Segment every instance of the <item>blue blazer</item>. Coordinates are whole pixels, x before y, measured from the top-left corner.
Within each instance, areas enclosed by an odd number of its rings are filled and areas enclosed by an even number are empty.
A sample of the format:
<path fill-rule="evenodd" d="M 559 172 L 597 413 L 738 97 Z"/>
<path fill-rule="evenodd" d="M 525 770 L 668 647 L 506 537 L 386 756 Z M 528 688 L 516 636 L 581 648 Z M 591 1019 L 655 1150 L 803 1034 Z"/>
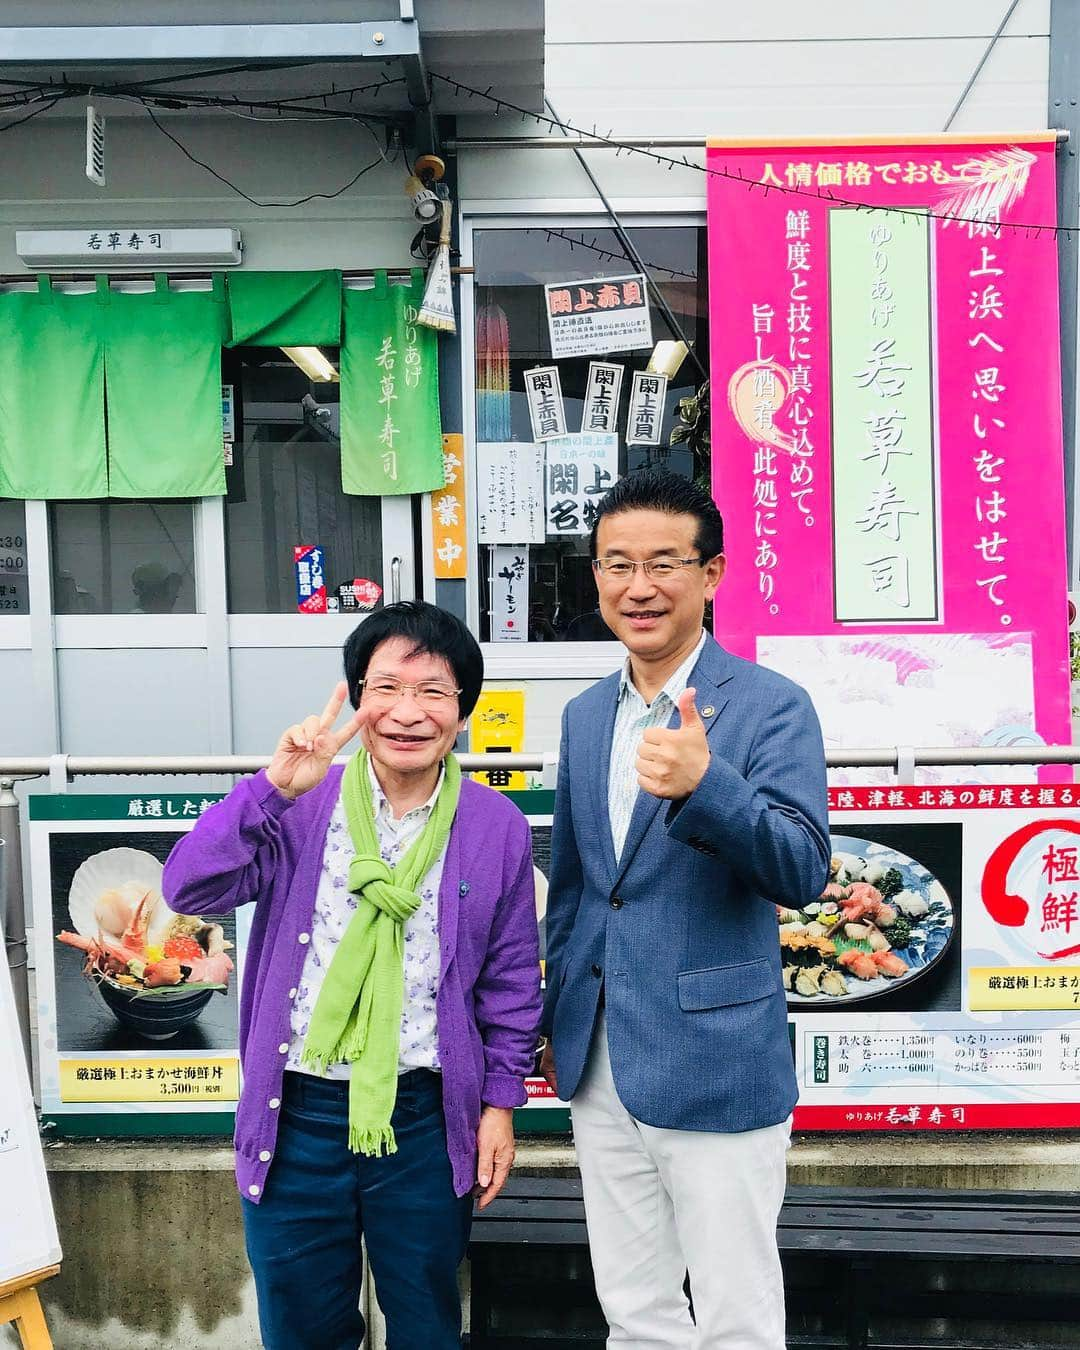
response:
<path fill-rule="evenodd" d="M 608 772 L 619 684 L 616 672 L 570 702 L 564 712 L 554 819 L 547 915 L 545 1030 L 552 1038 L 560 1097 L 571 1099 L 581 1081 L 603 988 L 609 1052 L 617 1092 L 630 1113 L 643 1123 L 676 1129 L 739 1132 L 778 1123 L 790 1114 L 797 1097 L 781 976 L 775 902 L 794 906 L 822 892 L 830 855 L 824 751 L 818 720 L 806 692 L 779 674 L 729 654 L 708 636 L 690 679 L 713 755 L 704 779 L 688 798 L 670 803 L 639 791 L 621 858 L 615 859 L 608 809 Z"/>

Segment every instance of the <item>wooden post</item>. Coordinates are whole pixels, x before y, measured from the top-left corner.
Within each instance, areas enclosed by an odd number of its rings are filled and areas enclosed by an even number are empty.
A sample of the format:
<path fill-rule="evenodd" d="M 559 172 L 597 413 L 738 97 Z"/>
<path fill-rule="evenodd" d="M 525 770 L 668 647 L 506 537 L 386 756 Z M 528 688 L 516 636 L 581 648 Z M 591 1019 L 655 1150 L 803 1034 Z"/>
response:
<path fill-rule="evenodd" d="M 8 1281 L 0 1283 L 0 1325 L 13 1322 L 18 1332 L 23 1350 L 53 1350 L 53 1344 L 45 1320 L 36 1286 L 42 1281 L 58 1273 L 60 1266 L 54 1265 Z"/>

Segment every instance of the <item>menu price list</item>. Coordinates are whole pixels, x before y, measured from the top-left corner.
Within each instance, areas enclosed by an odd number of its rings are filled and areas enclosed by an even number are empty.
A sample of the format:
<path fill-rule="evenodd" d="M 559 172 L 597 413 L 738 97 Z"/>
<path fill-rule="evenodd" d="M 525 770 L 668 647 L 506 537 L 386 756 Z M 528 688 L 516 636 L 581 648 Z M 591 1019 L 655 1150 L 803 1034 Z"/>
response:
<path fill-rule="evenodd" d="M 1080 1029 L 1028 1028 L 1021 1030 L 993 1030 L 965 1031 L 928 1029 L 885 1032 L 805 1032 L 805 1079 L 808 1086 L 851 1086 L 868 1087 L 929 1082 L 957 1083 L 987 1081 L 1004 1084 L 1054 1086 L 1080 1081 Z"/>

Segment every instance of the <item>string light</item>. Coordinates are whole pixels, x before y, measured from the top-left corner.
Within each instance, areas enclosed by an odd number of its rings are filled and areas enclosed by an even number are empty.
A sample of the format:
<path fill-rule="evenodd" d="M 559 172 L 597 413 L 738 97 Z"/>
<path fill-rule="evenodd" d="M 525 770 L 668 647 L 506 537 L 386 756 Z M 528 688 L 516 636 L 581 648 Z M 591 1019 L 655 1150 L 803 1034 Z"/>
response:
<path fill-rule="evenodd" d="M 685 155 L 679 158 L 617 140 L 611 136 L 585 130 L 573 124 L 539 113 L 535 113 L 491 94 L 471 87 L 452 78 L 431 70 L 429 78 L 448 85 L 460 94 L 485 99 L 495 106 L 495 111 L 506 110 L 521 114 L 550 129 L 577 136 L 616 150 L 647 157 L 668 168 L 683 167 L 714 177 L 740 183 L 749 189 L 761 187 L 766 197 L 773 191 L 859 210 L 870 210 L 924 221 L 931 219 L 952 223 L 1015 230 L 1032 230 L 1071 237 L 1079 227 L 1036 222 L 994 221 L 952 213 L 936 212 L 923 208 L 870 203 L 840 196 L 833 192 L 777 183 L 762 183 L 748 179 L 739 171 L 702 164 L 689 160 Z"/>
<path fill-rule="evenodd" d="M 759 186 L 767 198 L 771 191 L 857 210 L 873 210 L 905 219 L 934 220 L 956 224 L 1024 231 L 1026 238 L 1064 235 L 1070 240 L 1080 227 L 1045 222 L 991 221 L 977 217 L 892 204 L 875 204 L 840 196 L 830 189 L 821 190 L 803 186 L 755 182 L 738 170 L 698 163 L 684 155 L 677 157 L 615 139 L 611 131 L 604 135 L 594 127 L 591 132 L 542 113 L 533 112 L 491 93 L 493 86 L 481 90 L 433 70 L 428 76 L 471 100 L 477 97 L 491 105 L 494 116 L 505 110 L 547 127 L 614 149 L 616 154 L 641 155 L 671 170 L 678 167 L 741 184 L 750 191 Z M 0 133 L 14 128 L 65 99 L 95 93 L 100 97 L 117 97 L 140 103 L 149 111 L 151 105 L 178 109 L 191 108 L 223 109 L 237 114 L 238 106 L 280 113 L 284 110 L 299 112 L 312 119 L 351 117 L 362 122 L 364 114 L 328 109 L 327 98 L 346 99 L 350 105 L 357 95 L 369 93 L 376 99 L 382 90 L 405 83 L 404 77 L 391 77 L 383 73 L 379 81 L 346 89 L 296 95 L 262 103 L 197 94 L 171 93 L 167 96 L 140 91 L 138 85 L 101 86 L 64 82 L 42 84 L 0 95 L 0 113 L 21 108 L 35 100 L 49 100 L 30 114 L 0 127 Z M 313 101 L 322 101 L 323 109 L 302 106 Z"/>
<path fill-rule="evenodd" d="M 629 262 L 625 254 L 614 252 L 597 245 L 595 235 L 591 242 L 553 227 L 528 227 L 524 233 L 529 234 L 536 230 L 544 234 L 549 239 L 556 238 L 568 244 L 572 252 L 577 246 L 596 253 L 602 260 L 625 265 Z M 672 277 L 684 278 L 696 282 L 698 278 L 698 273 L 669 267 L 665 265 L 652 262 L 647 262 L 646 266 L 649 270 L 662 272 Z"/>

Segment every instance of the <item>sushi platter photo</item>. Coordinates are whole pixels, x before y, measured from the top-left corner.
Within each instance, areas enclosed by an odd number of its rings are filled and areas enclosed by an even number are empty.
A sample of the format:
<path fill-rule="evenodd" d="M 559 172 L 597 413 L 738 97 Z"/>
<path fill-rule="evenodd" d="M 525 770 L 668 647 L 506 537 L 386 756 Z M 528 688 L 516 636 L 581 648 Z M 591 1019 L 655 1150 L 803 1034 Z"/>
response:
<path fill-rule="evenodd" d="M 943 958 L 954 933 L 953 903 L 943 884 L 922 864 L 889 845 L 847 836 L 833 836 L 828 883 L 823 892 L 796 909 L 777 905 L 783 981 L 790 1006 L 861 1002 L 884 994 L 923 975 Z"/>

